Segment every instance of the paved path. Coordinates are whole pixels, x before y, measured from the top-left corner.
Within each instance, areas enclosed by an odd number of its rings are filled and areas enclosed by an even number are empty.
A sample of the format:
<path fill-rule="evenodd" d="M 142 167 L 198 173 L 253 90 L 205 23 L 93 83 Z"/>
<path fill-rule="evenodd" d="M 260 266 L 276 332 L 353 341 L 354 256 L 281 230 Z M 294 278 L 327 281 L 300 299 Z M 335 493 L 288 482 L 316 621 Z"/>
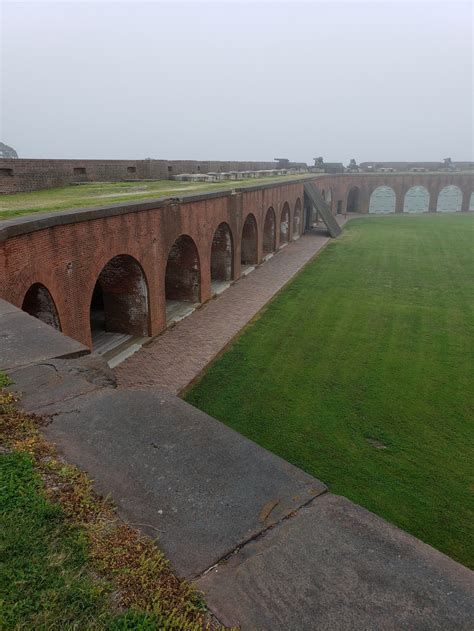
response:
<path fill-rule="evenodd" d="M 292 277 L 326 245 L 330 238 L 321 234 L 306 234 L 299 239 L 289 244 L 247 276 L 240 279 L 224 292 L 172 328 L 166 331 L 149 345 L 145 347 L 116 367 L 115 372 L 119 386 L 124 387 L 156 388 L 165 389 L 174 394 L 178 393 L 197 377 L 212 360 Z"/>

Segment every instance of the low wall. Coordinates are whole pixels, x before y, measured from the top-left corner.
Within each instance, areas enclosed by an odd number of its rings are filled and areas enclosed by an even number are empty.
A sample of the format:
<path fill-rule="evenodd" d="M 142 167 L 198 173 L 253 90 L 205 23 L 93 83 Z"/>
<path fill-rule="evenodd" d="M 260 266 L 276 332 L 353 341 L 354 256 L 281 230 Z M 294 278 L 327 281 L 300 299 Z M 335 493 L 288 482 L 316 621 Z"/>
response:
<path fill-rule="evenodd" d="M 91 347 L 90 308 L 95 285 L 105 266 L 115 257 L 134 262 L 135 267 L 116 271 L 117 282 L 109 293 L 135 298 L 127 283 L 138 270 L 142 271 L 145 288 L 141 295 L 145 305 L 147 335 L 156 335 L 166 327 L 166 301 L 167 265 L 171 251 L 179 237 L 186 236 L 188 245 L 180 260 L 186 282 L 198 282 L 197 302 L 204 302 L 211 297 L 211 260 L 214 237 L 221 224 L 225 224 L 231 236 L 231 281 L 241 276 L 242 240 L 251 242 L 252 262 L 261 263 L 265 255 L 264 235 L 272 232 L 272 250 L 280 247 L 282 215 L 290 231 L 286 238 L 298 237 L 303 231 L 303 180 L 295 180 L 230 191 L 224 191 L 184 197 L 179 201 L 166 199 L 55 213 L 0 222 L 0 297 L 19 307 L 23 305 L 28 290 L 37 283 L 48 290 L 57 313 L 56 319 L 63 333 Z M 244 224 L 249 216 L 253 227 L 249 239 L 243 233 Z M 269 211 L 274 223 L 268 227 L 265 220 Z M 195 261 L 188 258 L 195 253 Z"/>
<path fill-rule="evenodd" d="M 277 165 L 274 161 L 263 162 L 241 161 L 207 161 L 185 160 L 181 161 L 153 160 L 68 160 L 20 159 L 0 159 L 0 193 L 15 193 L 62 186 L 75 182 L 122 181 L 127 180 L 166 179 L 173 175 L 184 173 L 200 173 L 275 169 Z M 307 166 L 302 163 L 289 163 L 293 166 Z"/>

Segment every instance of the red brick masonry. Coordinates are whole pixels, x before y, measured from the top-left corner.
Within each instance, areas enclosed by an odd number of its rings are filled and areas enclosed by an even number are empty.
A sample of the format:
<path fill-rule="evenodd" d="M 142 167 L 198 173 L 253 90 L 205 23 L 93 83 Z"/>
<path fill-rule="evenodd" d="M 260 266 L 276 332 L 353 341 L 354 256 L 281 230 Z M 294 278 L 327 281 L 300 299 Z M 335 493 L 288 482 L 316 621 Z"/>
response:
<path fill-rule="evenodd" d="M 64 334 L 91 346 L 90 309 L 93 290 L 100 275 L 105 295 L 104 300 L 117 323 L 116 310 L 122 307 L 126 313 L 123 330 L 140 331 L 154 337 L 165 328 L 166 277 L 169 289 L 176 280 L 176 268 L 167 267 L 170 253 L 177 240 L 184 235 L 189 248 L 176 255 L 183 266 L 182 283 L 196 283 L 197 300 L 202 303 L 211 298 L 211 254 L 215 233 L 224 223 L 231 236 L 231 279 L 240 279 L 242 258 L 260 263 L 269 247 L 278 251 L 281 239 L 294 238 L 302 233 L 307 222 L 303 180 L 287 180 L 283 182 L 172 199 L 166 199 L 38 215 L 0 222 L 0 296 L 20 308 L 29 289 L 37 283 L 46 288 L 56 312 L 50 321 L 58 321 Z M 405 192 L 413 185 L 424 185 L 430 193 L 430 209 L 435 211 L 438 192 L 446 185 L 458 185 L 463 194 L 462 210 L 467 211 L 474 184 L 474 175 L 468 173 L 418 174 L 360 174 L 326 175 L 314 178 L 316 184 L 330 202 L 333 213 L 347 210 L 349 192 L 354 186 L 359 188 L 358 212 L 367 212 L 370 193 L 379 186 L 392 186 L 396 194 L 396 211 L 402 211 Z M 48 308 L 47 300 L 40 301 L 37 294 L 27 300 L 38 309 Z"/>

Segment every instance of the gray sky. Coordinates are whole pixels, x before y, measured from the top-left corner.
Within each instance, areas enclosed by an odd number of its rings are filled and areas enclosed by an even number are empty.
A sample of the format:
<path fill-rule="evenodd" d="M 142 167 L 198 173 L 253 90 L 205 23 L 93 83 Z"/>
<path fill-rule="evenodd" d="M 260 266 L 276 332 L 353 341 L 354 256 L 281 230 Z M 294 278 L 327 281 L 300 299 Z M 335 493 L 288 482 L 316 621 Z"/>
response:
<path fill-rule="evenodd" d="M 329 2 L 227 3 L 137 2 L 4 2 L 2 21 L 2 82 L 0 139 L 16 148 L 20 157 L 53 158 L 132 158 L 272 160 L 275 156 L 307 161 L 321 154 L 327 161 L 370 160 L 435 160 L 450 156 L 455 160 L 473 160 L 473 39 L 472 4 L 465 2 Z"/>

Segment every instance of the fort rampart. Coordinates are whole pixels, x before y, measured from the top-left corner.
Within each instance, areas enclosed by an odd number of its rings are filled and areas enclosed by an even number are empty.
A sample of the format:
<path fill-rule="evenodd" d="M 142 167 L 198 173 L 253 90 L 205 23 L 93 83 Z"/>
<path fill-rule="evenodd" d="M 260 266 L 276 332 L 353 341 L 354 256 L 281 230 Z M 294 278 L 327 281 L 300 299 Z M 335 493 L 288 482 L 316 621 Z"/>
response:
<path fill-rule="evenodd" d="M 153 180 L 166 179 L 182 173 L 197 173 L 270 170 L 276 168 L 276 162 L 229 161 L 163 160 L 92 160 L 32 159 L 0 159 L 0 193 L 8 193 L 23 192 L 62 186 L 73 183 L 98 182 L 109 182 L 133 180 Z"/>
<path fill-rule="evenodd" d="M 275 252 L 285 243 L 300 236 L 311 224 L 314 213 L 305 200 L 303 179 L 287 181 L 171 199 L 154 200 L 26 217 L 0 222 L 0 297 L 59 328 L 67 335 L 91 348 L 91 305 L 98 290 L 107 328 L 132 335 L 155 336 L 167 326 L 167 305 L 170 301 L 196 304 L 205 302 L 213 296 L 213 282 L 231 282 Z M 371 193 L 381 186 L 393 188 L 396 198 L 396 212 L 402 212 L 404 195 L 412 186 L 424 186 L 429 192 L 429 211 L 436 211 L 436 200 L 443 187 L 457 187 L 463 192 L 460 210 L 467 211 L 474 186 L 474 175 L 455 174 L 323 175 L 312 179 L 330 205 L 333 214 L 349 212 L 367 213 Z M 353 200 L 354 190 L 358 190 L 354 206 Z"/>

